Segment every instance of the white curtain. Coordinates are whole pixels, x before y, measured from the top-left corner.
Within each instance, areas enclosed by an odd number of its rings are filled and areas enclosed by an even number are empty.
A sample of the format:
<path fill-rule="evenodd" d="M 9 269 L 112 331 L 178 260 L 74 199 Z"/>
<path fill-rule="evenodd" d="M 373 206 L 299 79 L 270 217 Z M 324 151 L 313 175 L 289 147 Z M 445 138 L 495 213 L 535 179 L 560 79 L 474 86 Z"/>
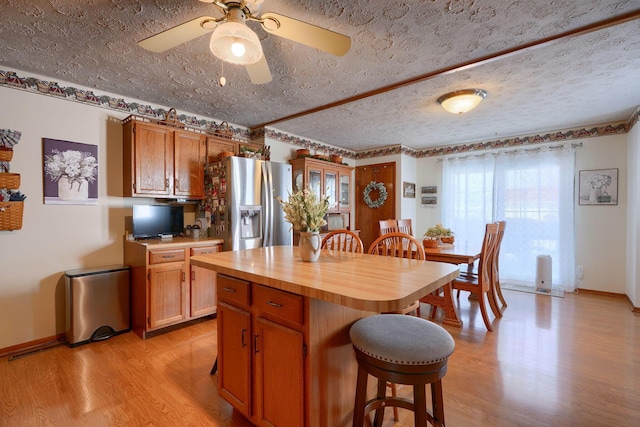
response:
<path fill-rule="evenodd" d="M 485 223 L 505 219 L 507 226 L 501 249 L 500 264 L 501 281 L 526 284 L 534 287 L 537 255 L 550 255 L 552 259 L 552 280 L 554 288 L 570 291 L 575 290 L 574 229 L 574 156 L 572 148 L 557 147 L 545 149 L 520 150 L 464 159 L 446 160 L 443 167 L 443 222 L 465 240 L 481 242 Z"/>

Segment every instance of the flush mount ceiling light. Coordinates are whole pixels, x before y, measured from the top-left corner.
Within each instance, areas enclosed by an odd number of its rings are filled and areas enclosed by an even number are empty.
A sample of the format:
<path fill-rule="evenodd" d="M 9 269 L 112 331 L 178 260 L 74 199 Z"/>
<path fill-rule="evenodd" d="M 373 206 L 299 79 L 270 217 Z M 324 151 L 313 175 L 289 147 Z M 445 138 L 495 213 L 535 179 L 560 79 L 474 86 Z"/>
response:
<path fill-rule="evenodd" d="M 210 44 L 210 51 L 217 57 L 226 62 L 242 65 L 249 65 L 258 62 L 261 58 L 263 53 L 260 41 L 258 37 L 245 23 L 246 16 L 243 10 L 237 7 L 233 7 L 228 10 L 225 22 L 216 27 L 211 37 Z"/>
<path fill-rule="evenodd" d="M 445 110 L 455 114 L 462 114 L 468 112 L 477 107 L 480 102 L 487 96 L 487 92 L 481 89 L 465 89 L 446 94 L 440 97 L 437 101 Z"/>

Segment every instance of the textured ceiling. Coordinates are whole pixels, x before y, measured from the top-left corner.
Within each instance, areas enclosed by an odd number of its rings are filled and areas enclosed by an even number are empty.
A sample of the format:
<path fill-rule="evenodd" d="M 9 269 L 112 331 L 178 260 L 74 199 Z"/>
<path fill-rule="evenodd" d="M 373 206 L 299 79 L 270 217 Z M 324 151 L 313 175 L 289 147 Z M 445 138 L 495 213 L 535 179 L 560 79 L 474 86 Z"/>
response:
<path fill-rule="evenodd" d="M 222 63 L 209 52 L 207 35 L 159 54 L 145 51 L 136 42 L 201 15 L 222 16 L 213 5 L 194 0 L 31 0 L 0 0 L 0 67 L 17 69 L 123 96 L 245 126 L 249 128 L 426 75 L 420 82 L 308 115 L 271 124 L 271 128 L 356 151 L 400 144 L 415 149 L 455 144 L 627 120 L 640 103 L 640 0 L 442 0 L 402 1 L 265 0 L 258 12 L 276 12 L 350 36 L 353 44 L 346 56 L 336 57 L 267 33 L 255 21 L 248 24 L 259 35 L 274 81 L 263 85 L 252 85 L 244 67 L 225 64 L 226 87 L 218 86 Z M 483 88 L 489 95 L 475 111 L 459 116 L 445 112 L 435 101 L 441 94 L 465 88 Z M 636 12 L 626 22 L 498 57 L 477 65 L 474 61 L 613 18 Z M 473 65 L 457 70 L 459 64 Z"/>

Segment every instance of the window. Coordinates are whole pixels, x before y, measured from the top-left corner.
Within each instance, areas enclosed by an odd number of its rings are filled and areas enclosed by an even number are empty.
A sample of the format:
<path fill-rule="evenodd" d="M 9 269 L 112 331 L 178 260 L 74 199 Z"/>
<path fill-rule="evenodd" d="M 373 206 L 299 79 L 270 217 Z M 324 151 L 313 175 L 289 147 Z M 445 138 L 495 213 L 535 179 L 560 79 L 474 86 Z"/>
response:
<path fill-rule="evenodd" d="M 572 291 L 575 287 L 574 268 L 574 222 L 573 199 L 574 159 L 572 150 L 563 148 L 555 148 L 527 151 L 518 151 L 479 158 L 445 160 L 443 168 L 443 223 L 454 230 L 462 241 L 481 242 L 484 231 L 484 223 L 506 219 L 507 227 L 500 254 L 500 267 L 501 281 L 521 282 L 533 284 L 535 280 L 536 260 L 537 255 L 550 255 L 552 259 L 552 286 Z"/>

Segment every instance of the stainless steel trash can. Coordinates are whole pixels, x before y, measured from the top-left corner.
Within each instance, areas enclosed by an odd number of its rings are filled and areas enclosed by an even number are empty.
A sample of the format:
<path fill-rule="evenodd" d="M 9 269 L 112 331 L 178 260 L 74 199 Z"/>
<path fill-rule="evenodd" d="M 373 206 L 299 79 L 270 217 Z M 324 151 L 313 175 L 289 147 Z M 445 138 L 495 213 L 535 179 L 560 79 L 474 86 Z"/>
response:
<path fill-rule="evenodd" d="M 106 339 L 130 329 L 130 270 L 128 266 L 118 265 L 65 271 L 66 305 L 66 340 L 68 345 L 72 347 L 89 342 Z"/>

